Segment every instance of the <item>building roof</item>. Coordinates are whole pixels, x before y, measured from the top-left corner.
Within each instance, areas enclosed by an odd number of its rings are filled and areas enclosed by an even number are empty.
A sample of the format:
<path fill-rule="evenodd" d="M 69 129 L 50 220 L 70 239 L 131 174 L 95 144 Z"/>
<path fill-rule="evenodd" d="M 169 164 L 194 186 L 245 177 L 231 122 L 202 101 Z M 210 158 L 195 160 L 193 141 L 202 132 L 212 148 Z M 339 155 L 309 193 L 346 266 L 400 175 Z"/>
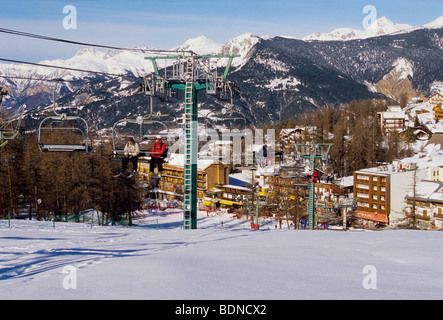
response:
<path fill-rule="evenodd" d="M 342 188 L 352 187 L 354 184 L 354 176 L 345 176 L 347 177 L 343 177 L 339 180 L 338 185 L 339 186 Z"/>
<path fill-rule="evenodd" d="M 242 186 L 247 186 L 252 184 L 252 180 L 251 176 L 246 174 L 242 172 L 238 173 L 234 173 L 229 175 L 229 182 L 231 185 Z"/>
<path fill-rule="evenodd" d="M 433 144 L 436 145 L 440 145 L 443 149 L 443 133 L 434 133 L 430 139 L 428 141 L 427 145 Z M 443 130 L 443 127 L 442 128 Z"/>
<path fill-rule="evenodd" d="M 443 183 L 435 181 L 417 181 L 415 188 L 415 199 L 417 200 L 424 201 L 439 202 L 443 203 Z M 410 190 L 407 195 L 406 198 L 411 200 L 414 199 L 414 190 Z"/>
<path fill-rule="evenodd" d="M 388 175 L 402 173 L 403 171 L 399 167 L 405 168 L 409 164 L 416 164 L 417 169 L 420 170 L 430 168 L 434 168 L 443 165 L 443 151 L 441 150 L 442 146 L 439 144 L 428 144 L 422 152 L 411 157 L 400 160 L 395 163 L 371 168 L 367 168 L 356 171 L 356 173 L 369 173 L 379 175 Z"/>
<path fill-rule="evenodd" d="M 180 167 L 184 167 L 184 154 L 180 154 L 174 153 L 173 155 L 172 153 L 167 164 L 173 166 Z M 197 168 L 201 170 L 204 170 L 214 163 L 216 163 L 216 160 L 212 159 L 198 159 L 197 164 Z"/>

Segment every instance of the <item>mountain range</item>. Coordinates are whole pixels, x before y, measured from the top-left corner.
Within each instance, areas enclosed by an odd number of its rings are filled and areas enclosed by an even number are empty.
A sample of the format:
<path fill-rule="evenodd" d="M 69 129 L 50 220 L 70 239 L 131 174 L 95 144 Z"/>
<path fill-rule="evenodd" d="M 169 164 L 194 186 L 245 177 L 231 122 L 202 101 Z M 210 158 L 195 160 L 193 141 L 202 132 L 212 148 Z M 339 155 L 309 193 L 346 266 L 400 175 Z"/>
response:
<path fill-rule="evenodd" d="M 343 41 L 360 39 L 364 39 L 386 35 L 405 33 L 420 29 L 428 29 L 443 28 L 443 16 L 423 26 L 413 26 L 405 24 L 401 24 L 395 23 L 385 17 L 380 18 L 373 22 L 365 29 L 339 28 L 327 33 L 313 33 L 303 38 L 303 40 L 308 41 L 318 40 L 319 41 Z"/>
<path fill-rule="evenodd" d="M 377 20 L 366 30 L 339 29 L 327 34 L 312 34 L 301 40 L 284 36 L 272 37 L 260 37 L 247 33 L 221 44 L 216 43 L 204 36 L 189 40 L 172 50 L 191 50 L 199 54 L 240 54 L 239 58 L 234 59 L 230 79 L 241 89 L 241 95 L 234 98 L 234 108 L 245 114 L 249 122 L 255 124 L 281 120 L 327 104 L 337 106 L 355 100 L 382 98 L 391 103 L 398 103 L 399 93 L 392 88 L 407 88 L 408 94 L 412 95 L 418 92 L 429 93 L 434 84 L 443 82 L 443 16 L 422 28 L 396 24 L 384 17 Z M 148 109 L 149 103 L 147 97 L 139 92 L 139 82 L 136 78 L 152 73 L 153 69 L 144 52 L 111 50 L 103 52 L 90 48 L 83 48 L 72 58 L 65 60 L 43 61 L 44 64 L 98 71 L 122 76 L 113 78 L 102 74 L 89 73 L 14 64 L 0 64 L 0 85 L 6 88 L 10 93 L 1 106 L 10 110 L 26 104 L 28 126 L 33 127 L 41 116 L 41 110 L 51 104 L 54 83 L 46 80 L 62 78 L 65 82 L 58 84 L 56 95 L 60 106 L 70 108 L 99 129 L 111 127 L 120 118 L 142 114 Z M 155 99 L 154 108 L 164 113 L 179 115 L 182 109 L 182 101 L 178 99 L 165 102 Z M 220 110 L 226 103 L 201 93 L 199 97 L 201 110 Z"/>

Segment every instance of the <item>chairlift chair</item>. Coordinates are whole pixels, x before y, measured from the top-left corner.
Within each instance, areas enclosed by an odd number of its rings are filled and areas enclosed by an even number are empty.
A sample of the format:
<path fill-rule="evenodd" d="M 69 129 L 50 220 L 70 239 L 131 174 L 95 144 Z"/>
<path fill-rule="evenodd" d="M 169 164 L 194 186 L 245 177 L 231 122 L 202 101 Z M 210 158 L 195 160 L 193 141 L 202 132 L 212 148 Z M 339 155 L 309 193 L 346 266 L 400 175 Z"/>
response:
<path fill-rule="evenodd" d="M 38 131 L 38 145 L 41 152 L 83 152 L 88 153 L 93 149 L 89 144 L 88 134 L 89 130 L 87 122 L 83 118 L 76 116 L 67 116 L 65 113 L 60 115 L 50 116 L 43 119 L 40 123 Z M 79 134 L 81 142 L 77 143 L 58 142 L 53 140 L 52 141 L 42 141 L 48 139 L 43 137 L 43 133 L 47 131 L 54 132 L 64 132 L 70 131 L 75 134 Z M 77 136 L 75 140 L 80 140 Z"/>
<path fill-rule="evenodd" d="M 69 116 L 65 113 L 59 114 L 56 110 L 55 94 L 58 83 L 64 80 L 61 79 L 57 79 L 53 92 L 53 111 L 54 115 L 46 117 L 40 122 L 38 130 L 38 145 L 41 152 L 83 152 L 88 153 L 93 149 L 89 144 L 89 128 L 87 122 L 82 118 L 78 116 Z M 75 134 L 80 133 L 81 139 L 80 143 L 71 143 L 49 139 L 51 141 L 42 141 L 48 138 L 43 139 L 43 132 L 47 131 L 54 132 L 66 132 L 70 131 Z M 74 136 L 70 137 L 79 138 Z"/>
<path fill-rule="evenodd" d="M 229 139 L 240 140 L 245 140 L 245 133 L 244 129 L 246 129 L 246 124 L 247 124 L 245 115 L 240 111 L 236 110 L 223 108 L 221 111 L 212 111 L 206 114 L 204 120 L 205 130 L 208 129 L 208 121 L 213 123 L 208 115 L 215 114 L 221 114 L 222 116 L 217 118 L 217 120 L 222 120 L 226 121 L 227 120 L 231 121 L 231 125 L 235 120 L 242 120 L 243 124 L 243 131 L 230 131 L 228 135 Z M 208 158 L 212 159 L 225 160 L 226 157 L 222 155 L 211 155 L 205 156 L 199 155 L 199 158 Z M 218 135 L 223 137 L 223 132 L 217 129 L 216 130 Z M 236 114 L 240 114 L 240 116 L 232 116 Z M 210 124 L 214 127 L 214 123 Z M 238 155 L 243 156 L 243 153 Z"/>
<path fill-rule="evenodd" d="M 205 130 L 207 128 L 208 120 L 210 120 L 209 115 L 212 114 L 222 114 L 222 117 L 218 117 L 217 121 L 218 120 L 224 120 L 224 121 L 228 120 L 233 121 L 238 120 L 242 120 L 243 124 L 243 129 L 246 129 L 247 122 L 246 117 L 242 112 L 238 110 L 233 110 L 232 108 L 226 109 L 228 108 L 224 108 L 220 111 L 212 111 L 206 114 L 204 122 L 205 126 Z M 231 116 L 235 114 L 239 114 L 239 116 Z"/>

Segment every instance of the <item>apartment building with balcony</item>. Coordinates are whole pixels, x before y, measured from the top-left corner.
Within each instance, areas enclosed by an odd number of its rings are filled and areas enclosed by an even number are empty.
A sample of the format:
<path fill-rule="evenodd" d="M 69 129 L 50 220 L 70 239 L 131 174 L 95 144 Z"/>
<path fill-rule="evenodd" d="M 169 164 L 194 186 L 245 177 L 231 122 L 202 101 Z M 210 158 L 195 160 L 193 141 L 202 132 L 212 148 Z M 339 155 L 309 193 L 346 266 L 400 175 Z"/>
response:
<path fill-rule="evenodd" d="M 425 168 L 418 169 L 415 164 L 408 164 L 401 167 L 397 165 L 388 165 L 372 168 L 359 170 L 354 173 L 354 196 L 357 200 L 357 212 L 356 216 L 370 223 L 387 225 L 392 226 L 404 222 L 407 210 L 407 203 L 405 198 L 417 182 L 427 178 L 428 170 Z"/>
<path fill-rule="evenodd" d="M 397 132 L 401 131 L 405 129 L 409 120 L 407 115 L 403 109 L 399 106 L 388 106 L 388 110 L 384 112 L 378 112 L 378 118 L 382 131 L 387 133 L 392 132 Z"/>
<path fill-rule="evenodd" d="M 421 181 L 416 184 L 415 190 L 411 190 L 406 197 L 406 201 L 408 205 L 407 218 L 411 220 L 415 219 L 417 227 L 426 229 L 443 228 L 443 182 L 436 180 L 434 181 Z"/>

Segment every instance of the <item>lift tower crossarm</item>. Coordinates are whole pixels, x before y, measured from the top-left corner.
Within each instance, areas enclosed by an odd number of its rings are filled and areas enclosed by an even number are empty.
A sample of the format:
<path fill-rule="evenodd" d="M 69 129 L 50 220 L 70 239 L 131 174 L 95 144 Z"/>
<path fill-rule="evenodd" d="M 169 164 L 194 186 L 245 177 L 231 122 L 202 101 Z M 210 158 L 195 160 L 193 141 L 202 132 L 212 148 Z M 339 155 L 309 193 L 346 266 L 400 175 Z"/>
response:
<path fill-rule="evenodd" d="M 241 57 L 240 55 L 193 55 L 194 59 L 198 60 L 199 59 L 213 59 L 228 58 L 228 61 L 223 74 L 223 81 L 226 81 L 230 69 L 232 65 L 232 62 L 234 58 Z M 190 55 L 187 56 L 183 55 L 176 55 L 174 56 L 163 56 L 149 57 L 145 57 L 145 59 L 151 60 L 154 68 L 154 73 L 158 76 L 159 76 L 159 72 L 158 65 L 156 61 L 157 60 L 172 60 L 183 59 L 187 57 L 190 57 Z"/>

